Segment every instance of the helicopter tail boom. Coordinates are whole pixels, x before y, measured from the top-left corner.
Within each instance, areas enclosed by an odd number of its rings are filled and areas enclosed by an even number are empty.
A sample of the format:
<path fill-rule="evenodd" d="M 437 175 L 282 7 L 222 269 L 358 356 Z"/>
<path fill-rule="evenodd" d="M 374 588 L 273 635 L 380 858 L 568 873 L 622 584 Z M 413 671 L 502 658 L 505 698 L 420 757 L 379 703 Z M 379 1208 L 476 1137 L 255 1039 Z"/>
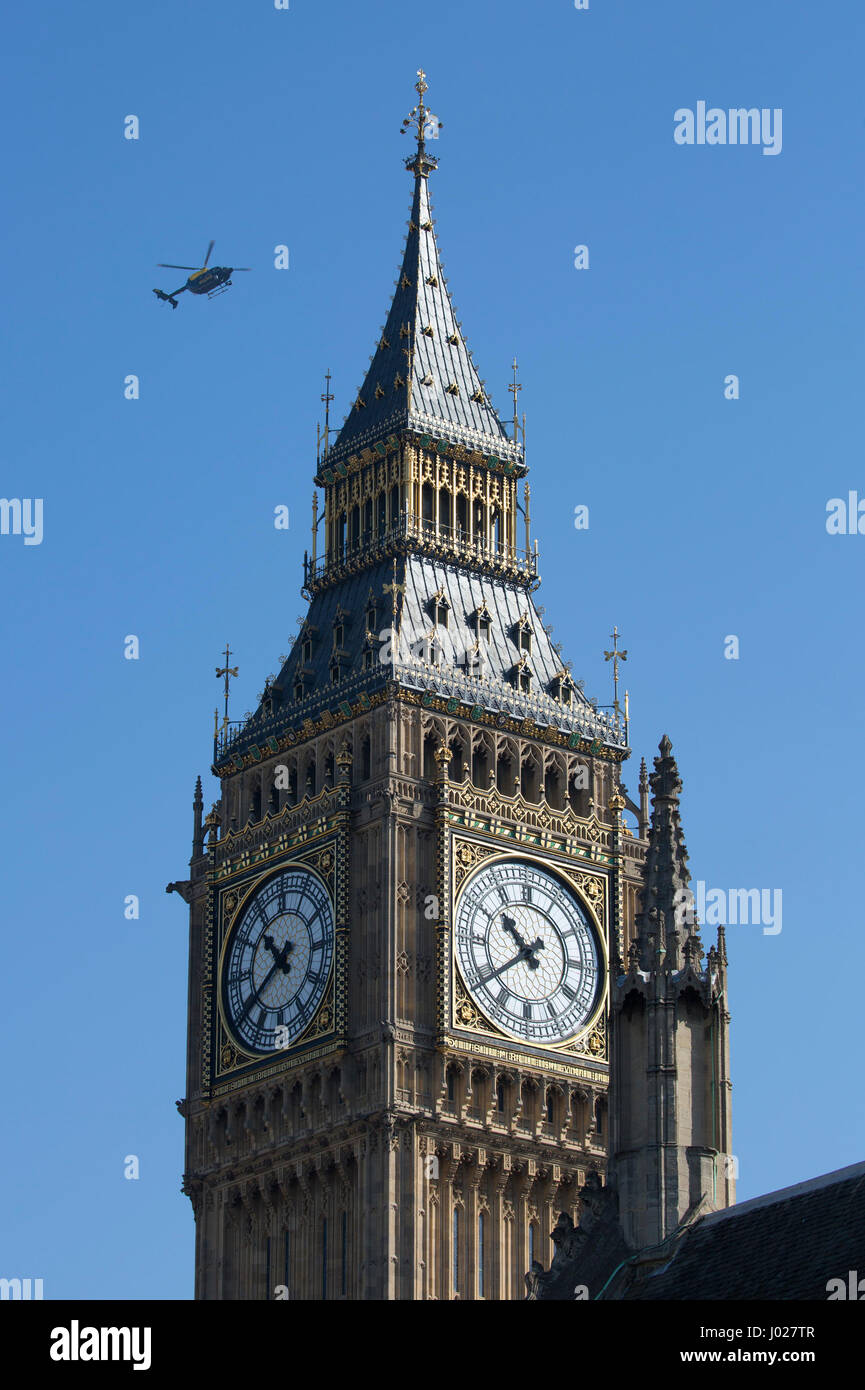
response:
<path fill-rule="evenodd" d="M 173 294 L 167 294 L 158 289 L 154 288 L 153 292 L 155 293 L 160 300 L 170 303 L 173 309 L 178 308 L 178 301 L 173 296 Z"/>

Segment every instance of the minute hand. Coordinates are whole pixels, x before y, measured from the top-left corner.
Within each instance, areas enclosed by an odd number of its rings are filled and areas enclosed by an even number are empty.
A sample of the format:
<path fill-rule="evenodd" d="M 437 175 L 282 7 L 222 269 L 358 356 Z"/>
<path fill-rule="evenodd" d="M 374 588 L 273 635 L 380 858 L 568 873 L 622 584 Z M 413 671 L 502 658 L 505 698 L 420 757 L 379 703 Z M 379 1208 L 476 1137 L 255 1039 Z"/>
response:
<path fill-rule="evenodd" d="M 268 971 L 258 988 L 253 990 L 243 1005 L 240 1012 L 240 1017 L 242 1020 L 256 1001 L 261 1002 L 261 997 L 267 985 L 279 966 L 279 961 L 275 959 L 274 963 Z"/>

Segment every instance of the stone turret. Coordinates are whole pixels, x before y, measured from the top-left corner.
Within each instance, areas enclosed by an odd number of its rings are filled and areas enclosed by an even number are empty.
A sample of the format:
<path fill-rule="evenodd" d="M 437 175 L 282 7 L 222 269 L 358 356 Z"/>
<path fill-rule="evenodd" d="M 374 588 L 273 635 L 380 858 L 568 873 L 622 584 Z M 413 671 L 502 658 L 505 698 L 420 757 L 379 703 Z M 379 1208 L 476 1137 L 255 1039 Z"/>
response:
<path fill-rule="evenodd" d="M 625 971 L 611 982 L 611 1142 L 608 1184 L 616 1190 L 621 1229 L 628 1247 L 637 1251 L 664 1241 L 699 1204 L 716 1210 L 734 1201 L 732 1164 L 726 957 L 723 927 L 716 943 L 705 957 L 693 904 L 679 804 L 682 786 L 669 738 L 663 737 L 651 776 L 652 808 L 642 901 Z"/>
<path fill-rule="evenodd" d="M 663 737 L 649 778 L 641 767 L 641 819 L 647 820 L 648 848 L 643 871 L 642 901 L 625 961 L 612 959 L 610 994 L 610 1137 L 606 1184 L 595 1173 L 582 1189 L 580 1220 L 575 1228 L 565 1212 L 552 1234 L 557 1252 L 547 1272 L 536 1261 L 525 1280 L 530 1301 L 638 1297 L 647 1277 L 669 1262 L 678 1242 L 696 1218 L 734 1203 L 725 936 L 721 926 L 717 944 L 704 952 L 694 908 L 679 802 L 682 786 L 669 738 Z M 648 790 L 652 791 L 652 812 L 648 819 Z"/>

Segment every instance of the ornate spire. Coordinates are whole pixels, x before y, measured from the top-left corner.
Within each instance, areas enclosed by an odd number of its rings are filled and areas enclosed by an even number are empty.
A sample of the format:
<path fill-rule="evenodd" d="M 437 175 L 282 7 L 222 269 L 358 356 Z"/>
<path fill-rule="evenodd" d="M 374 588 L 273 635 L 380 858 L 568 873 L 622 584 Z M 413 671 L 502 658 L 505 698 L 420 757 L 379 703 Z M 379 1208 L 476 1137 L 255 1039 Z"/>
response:
<path fill-rule="evenodd" d="M 201 779 L 199 775 L 196 780 L 193 803 L 194 817 L 194 826 L 192 856 L 193 861 L 203 853 L 203 828 L 202 824 L 203 806 L 203 793 Z"/>
<path fill-rule="evenodd" d="M 416 86 L 421 99 L 403 123 L 403 132 L 413 127 L 418 149 L 405 163 L 416 179 L 403 257 L 390 309 L 364 379 L 330 453 L 329 462 L 336 465 L 345 456 L 401 428 L 410 428 L 522 463 L 523 447 L 510 439 L 486 393 L 466 343 L 448 291 L 435 236 L 427 176 L 437 167 L 437 159 L 427 152 L 427 139 L 437 138 L 440 123 L 425 104 L 426 78 L 420 69 Z"/>
<path fill-rule="evenodd" d="M 728 1011 L 726 1001 L 726 954 L 722 929 L 704 967 L 703 951 L 689 887 L 690 877 L 679 808 L 682 785 L 670 740 L 664 735 L 649 780 L 653 800 L 642 894 L 642 909 L 636 919 L 636 934 L 629 948 L 627 972 L 613 980 L 611 990 L 610 1122 L 608 1184 L 616 1190 L 623 1238 L 632 1251 L 658 1246 L 680 1228 L 702 1201 L 711 1210 L 729 1205 L 734 1199 L 734 1185 L 727 1157 L 731 1152 Z"/>
<path fill-rule="evenodd" d="M 690 909 L 688 857 L 680 818 L 679 801 L 682 785 L 669 737 L 664 735 L 659 746 L 660 756 L 654 759 L 654 771 L 649 778 L 652 794 L 652 809 L 648 851 L 644 868 L 644 886 L 642 892 L 642 910 L 636 917 L 637 937 L 643 969 L 679 970 L 684 960 L 698 964 L 702 954 L 698 926 Z M 683 938 L 687 940 L 684 953 L 679 949 Z"/>

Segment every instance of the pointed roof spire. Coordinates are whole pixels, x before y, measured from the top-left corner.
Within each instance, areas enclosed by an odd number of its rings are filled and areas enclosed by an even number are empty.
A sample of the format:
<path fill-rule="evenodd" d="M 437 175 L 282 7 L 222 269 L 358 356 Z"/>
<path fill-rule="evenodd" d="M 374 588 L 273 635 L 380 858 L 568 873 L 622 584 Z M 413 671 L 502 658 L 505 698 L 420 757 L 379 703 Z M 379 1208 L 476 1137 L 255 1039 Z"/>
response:
<path fill-rule="evenodd" d="M 679 970 L 683 962 L 680 947 L 682 936 L 686 937 L 685 959 L 702 954 L 698 928 L 687 893 L 690 880 L 687 851 L 680 819 L 679 801 L 682 785 L 669 737 L 664 735 L 659 746 L 660 756 L 654 759 L 654 771 L 649 778 L 652 791 L 652 808 L 648 851 L 643 871 L 642 908 L 636 919 L 637 937 L 643 969 Z M 688 924 L 684 931 L 679 930 L 684 923 Z"/>
<path fill-rule="evenodd" d="M 417 151 L 404 162 L 414 177 L 414 193 L 403 257 L 390 309 L 364 380 L 328 457 L 332 463 L 392 432 L 407 427 L 521 463 L 524 449 L 509 437 L 485 391 L 462 332 L 447 286 L 435 236 L 428 184 L 429 174 L 437 168 L 438 159 L 427 151 L 427 140 L 437 138 L 441 123 L 425 104 L 426 76 L 421 68 L 415 85 L 421 99 L 403 122 L 402 132 L 414 129 Z"/>

